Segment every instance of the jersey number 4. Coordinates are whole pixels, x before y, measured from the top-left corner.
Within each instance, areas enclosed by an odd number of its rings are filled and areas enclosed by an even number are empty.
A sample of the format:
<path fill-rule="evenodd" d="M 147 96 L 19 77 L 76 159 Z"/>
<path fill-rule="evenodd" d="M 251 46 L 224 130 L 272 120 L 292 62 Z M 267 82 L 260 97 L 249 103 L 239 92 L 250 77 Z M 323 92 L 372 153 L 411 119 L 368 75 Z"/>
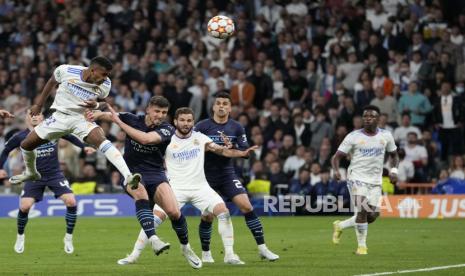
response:
<path fill-rule="evenodd" d="M 63 188 L 64 187 L 70 188 L 68 180 L 63 180 L 65 181 L 61 181 L 60 184 Z"/>

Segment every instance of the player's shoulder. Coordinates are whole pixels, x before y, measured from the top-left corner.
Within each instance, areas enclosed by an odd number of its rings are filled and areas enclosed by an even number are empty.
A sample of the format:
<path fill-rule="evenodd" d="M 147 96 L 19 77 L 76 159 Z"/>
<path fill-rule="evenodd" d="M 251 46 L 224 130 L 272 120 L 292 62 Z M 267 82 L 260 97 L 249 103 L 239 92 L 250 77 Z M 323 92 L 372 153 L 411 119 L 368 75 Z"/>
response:
<path fill-rule="evenodd" d="M 197 128 L 202 127 L 204 127 L 211 124 L 211 119 L 209 118 L 205 119 L 204 119 L 196 123 L 195 127 Z"/>
<path fill-rule="evenodd" d="M 352 131 L 347 134 L 345 138 L 348 139 L 352 139 L 360 136 L 363 135 L 362 129 L 356 129 Z"/>
<path fill-rule="evenodd" d="M 80 76 L 83 70 L 87 68 L 86 67 L 78 65 L 62 64 L 64 65 L 61 65 L 57 68 L 67 74 L 74 75 L 78 75 Z"/>
<path fill-rule="evenodd" d="M 174 134 L 175 130 L 175 127 L 169 123 L 167 122 L 162 122 L 156 129 L 161 131 L 166 130 L 164 131 L 168 131 L 172 134 Z"/>
<path fill-rule="evenodd" d="M 22 140 L 25 139 L 30 132 L 30 130 L 28 129 L 24 129 L 26 130 L 21 130 L 17 132 L 13 135 L 11 139 L 18 139 Z"/>
<path fill-rule="evenodd" d="M 226 125 L 235 127 L 239 127 L 242 128 L 242 125 L 237 121 L 233 119 L 229 118 L 227 123 L 226 124 Z"/>
<path fill-rule="evenodd" d="M 205 139 L 203 138 L 208 139 L 209 139 L 208 136 L 199 131 L 195 131 L 195 129 L 192 133 L 191 137 L 194 138 L 200 138 Z"/>
<path fill-rule="evenodd" d="M 386 129 L 378 128 L 379 134 L 385 137 L 392 137 L 393 135 L 394 134 L 390 131 Z"/>

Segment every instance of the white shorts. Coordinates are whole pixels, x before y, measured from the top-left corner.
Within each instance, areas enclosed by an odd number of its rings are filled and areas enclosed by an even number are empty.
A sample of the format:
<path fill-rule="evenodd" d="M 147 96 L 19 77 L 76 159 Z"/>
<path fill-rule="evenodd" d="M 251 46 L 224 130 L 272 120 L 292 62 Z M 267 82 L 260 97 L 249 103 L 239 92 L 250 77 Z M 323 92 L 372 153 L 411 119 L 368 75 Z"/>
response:
<path fill-rule="evenodd" d="M 356 202 L 354 200 L 354 196 L 362 196 L 367 198 L 367 201 L 370 206 L 376 207 L 380 207 L 381 203 L 382 188 L 381 185 L 371 184 L 364 182 L 356 180 L 348 180 L 347 183 L 349 191 L 351 196 L 352 202 Z"/>
<path fill-rule="evenodd" d="M 180 208 L 182 208 L 186 203 L 190 203 L 202 212 L 202 214 L 209 213 L 213 213 L 214 207 L 221 203 L 224 203 L 223 199 L 205 182 L 204 186 L 198 190 L 178 190 L 173 187 L 172 188 L 178 202 Z M 155 205 L 154 210 L 160 211 L 164 213 L 160 206 Z"/>
<path fill-rule="evenodd" d="M 71 115 L 56 111 L 51 116 L 46 119 L 41 123 L 34 128 L 35 131 L 40 138 L 46 140 L 53 140 L 58 139 L 65 135 L 69 134 L 73 134 L 83 140 L 95 128 L 99 126 L 93 122 L 86 121 L 84 115 Z"/>

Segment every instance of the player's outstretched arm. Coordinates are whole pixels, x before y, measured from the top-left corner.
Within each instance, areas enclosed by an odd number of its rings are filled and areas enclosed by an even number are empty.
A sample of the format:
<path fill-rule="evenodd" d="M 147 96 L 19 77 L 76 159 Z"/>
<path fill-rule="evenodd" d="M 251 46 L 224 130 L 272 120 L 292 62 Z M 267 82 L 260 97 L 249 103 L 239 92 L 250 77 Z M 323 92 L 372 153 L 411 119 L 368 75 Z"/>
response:
<path fill-rule="evenodd" d="M 162 142 L 162 138 L 158 133 L 154 131 L 148 132 L 147 133 L 136 129 L 123 122 L 113 108 L 108 103 L 108 110 L 109 108 L 111 114 L 111 118 L 114 123 L 118 124 L 121 129 L 125 132 L 133 139 L 139 143 L 144 144 L 142 145 L 153 144 L 158 144 Z"/>
<path fill-rule="evenodd" d="M 0 109 L 0 118 L 14 118 L 15 116 L 9 112 L 10 111 Z"/>
<path fill-rule="evenodd" d="M 103 112 L 98 110 L 94 110 L 86 109 L 85 114 L 86 119 L 91 122 L 100 121 L 114 122 L 113 121 L 111 112 Z"/>
<path fill-rule="evenodd" d="M 334 176 L 337 181 L 338 181 L 341 179 L 341 175 L 339 169 L 340 160 L 344 157 L 346 156 L 346 154 L 340 151 L 336 151 L 336 152 L 332 158 L 331 157 L 331 162 L 332 168 L 334 172 Z"/>
<path fill-rule="evenodd" d="M 31 106 L 30 111 L 30 115 L 33 116 L 37 115 L 40 113 L 45 102 L 49 96 L 52 90 L 58 83 L 55 79 L 56 78 L 52 75 L 49 80 L 48 80 L 41 93 L 38 97 L 35 104 Z"/>
<path fill-rule="evenodd" d="M 238 150 L 234 149 L 229 149 L 229 148 L 218 145 L 213 142 L 212 142 L 205 144 L 206 150 L 206 151 L 210 151 L 216 154 L 231 158 L 242 157 L 247 157 L 252 152 L 259 147 L 257 146 L 253 146 L 243 151 Z"/>

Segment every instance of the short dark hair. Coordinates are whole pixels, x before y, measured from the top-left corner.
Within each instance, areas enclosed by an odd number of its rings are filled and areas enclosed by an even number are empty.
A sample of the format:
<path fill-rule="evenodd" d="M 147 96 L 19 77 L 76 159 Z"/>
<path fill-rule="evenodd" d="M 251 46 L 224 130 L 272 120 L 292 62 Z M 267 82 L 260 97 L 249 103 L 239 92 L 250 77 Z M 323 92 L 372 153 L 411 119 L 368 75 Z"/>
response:
<path fill-rule="evenodd" d="M 182 108 L 178 108 L 175 113 L 174 118 L 175 119 L 177 120 L 180 115 L 185 114 L 191 114 L 194 118 L 194 113 L 192 109 L 188 107 L 180 107 Z"/>
<path fill-rule="evenodd" d="M 109 71 L 111 71 L 113 67 L 113 65 L 111 61 L 107 58 L 103 56 L 98 56 L 96 57 L 95 57 L 91 60 L 90 65 L 92 65 L 96 64 L 103 67 L 104 68 Z"/>
<path fill-rule="evenodd" d="M 168 100 L 165 97 L 161 96 L 152 96 L 150 100 L 147 106 L 147 107 L 152 106 L 156 106 L 162 108 L 170 108 L 170 104 Z"/>
<path fill-rule="evenodd" d="M 379 115 L 381 114 L 380 110 L 377 106 L 373 105 L 368 105 L 363 108 L 363 112 L 370 110 L 372 111 L 376 111 L 378 114 Z"/>
<path fill-rule="evenodd" d="M 231 96 L 228 92 L 224 91 L 219 91 L 221 92 L 216 92 L 218 93 L 214 94 L 214 98 L 216 99 L 218 98 L 222 98 L 229 99 L 230 102 L 232 102 Z"/>

